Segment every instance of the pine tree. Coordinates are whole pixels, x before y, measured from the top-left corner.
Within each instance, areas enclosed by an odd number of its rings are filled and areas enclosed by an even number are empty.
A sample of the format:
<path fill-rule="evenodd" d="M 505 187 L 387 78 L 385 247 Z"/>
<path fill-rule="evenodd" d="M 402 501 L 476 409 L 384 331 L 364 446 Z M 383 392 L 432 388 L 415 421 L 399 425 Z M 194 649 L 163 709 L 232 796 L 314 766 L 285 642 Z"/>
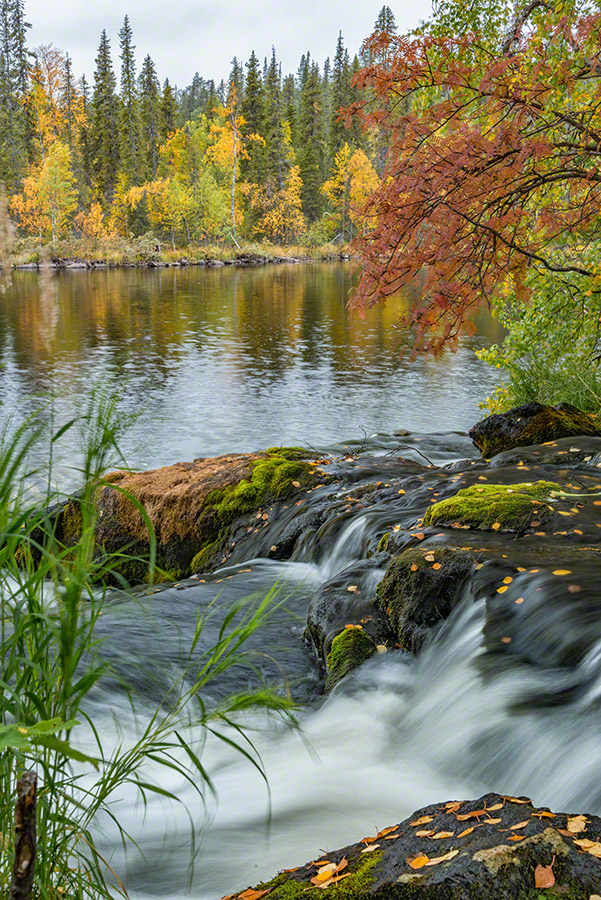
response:
<path fill-rule="evenodd" d="M 80 80 L 81 98 L 81 111 L 82 113 L 78 129 L 78 140 L 82 183 L 89 192 L 92 186 L 92 175 L 93 166 L 89 123 L 90 107 L 90 95 L 89 86 L 84 75 Z"/>
<path fill-rule="evenodd" d="M 119 110 L 116 92 L 116 80 L 110 50 L 110 43 L 105 30 L 103 30 L 97 56 L 91 111 L 90 142 L 93 160 L 93 171 L 99 196 L 106 202 L 111 201 L 117 181 L 119 166 Z"/>
<path fill-rule="evenodd" d="M 160 85 L 153 60 L 148 54 L 144 61 L 140 76 L 141 92 L 140 97 L 141 105 L 142 135 L 146 165 L 146 174 L 150 180 L 155 179 L 159 161 L 159 152 L 161 140 L 161 96 Z"/>
<path fill-rule="evenodd" d="M 164 140 L 177 129 L 177 118 L 178 110 L 176 97 L 168 78 L 164 83 L 161 104 L 161 135 Z"/>
<path fill-rule="evenodd" d="M 129 19 L 126 14 L 120 33 L 121 86 L 120 131 L 120 153 L 121 171 L 125 176 L 128 184 L 132 186 L 139 183 L 146 167 L 143 150 L 142 127 L 136 77 L 133 37 Z"/>
<path fill-rule="evenodd" d="M 289 123 L 292 142 L 295 148 L 298 142 L 298 124 L 297 101 L 295 80 L 293 75 L 288 75 L 284 80 L 282 88 L 282 112 L 284 120 Z"/>
<path fill-rule="evenodd" d="M 232 96 L 236 96 L 238 106 L 242 103 L 244 97 L 245 83 L 243 67 L 235 56 L 231 62 L 232 67 L 228 82 L 228 98 Z M 235 88 L 235 94 L 232 94 L 232 87 Z"/>
<path fill-rule="evenodd" d="M 6 184 L 9 191 L 16 190 L 30 154 L 31 138 L 26 102 L 29 85 L 29 55 L 26 44 L 26 35 L 29 24 L 25 22 L 23 0 L 1 0 L 0 5 L 0 177 Z"/>
<path fill-rule="evenodd" d="M 321 86 L 319 68 L 315 62 L 311 68 L 302 92 L 299 128 L 299 140 L 300 144 L 298 160 L 303 184 L 302 194 L 304 214 L 309 221 L 314 221 L 321 215 L 323 204 L 321 189 L 324 153 Z"/>

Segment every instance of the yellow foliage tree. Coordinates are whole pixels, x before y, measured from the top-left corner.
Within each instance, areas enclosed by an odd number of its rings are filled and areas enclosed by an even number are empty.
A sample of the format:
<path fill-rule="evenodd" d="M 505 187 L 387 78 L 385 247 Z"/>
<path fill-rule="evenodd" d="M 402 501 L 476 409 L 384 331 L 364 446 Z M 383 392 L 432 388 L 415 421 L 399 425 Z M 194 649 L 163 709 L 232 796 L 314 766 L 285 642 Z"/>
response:
<path fill-rule="evenodd" d="M 302 181 L 299 166 L 293 166 L 290 170 L 284 186 L 281 190 L 277 181 L 274 177 L 267 178 L 264 185 L 251 184 L 243 186 L 242 190 L 247 197 L 255 222 L 252 229 L 254 237 L 263 237 L 275 243 L 289 243 L 304 230 L 305 222 L 302 210 Z"/>
<path fill-rule="evenodd" d="M 74 176 L 71 167 L 71 158 L 69 148 L 63 143 L 58 141 L 52 144 L 41 163 L 30 167 L 29 173 L 24 180 L 22 193 L 14 196 L 11 201 L 11 208 L 18 218 L 20 226 L 31 233 L 38 233 L 41 240 L 50 237 L 53 244 L 62 236 L 65 230 L 72 222 L 72 217 L 77 207 L 77 194 Z"/>
<path fill-rule="evenodd" d="M 237 171 L 240 160 L 249 158 L 241 132 L 245 124 L 245 118 L 238 113 L 238 103 L 235 85 L 231 85 L 226 107 L 221 106 L 217 109 L 216 120 L 210 126 L 211 145 L 208 150 L 208 155 L 218 168 L 227 173 L 231 186 L 231 221 L 234 231 L 242 220 L 242 212 L 237 208 L 236 199 Z"/>
<path fill-rule="evenodd" d="M 102 207 L 98 201 L 92 203 L 88 212 L 82 211 L 75 217 L 74 224 L 81 232 L 82 236 L 92 240 L 95 247 L 98 241 L 108 235 L 108 230 L 105 224 L 105 220 Z"/>
<path fill-rule="evenodd" d="M 183 225 L 185 229 L 188 245 L 191 239 L 189 224 L 189 220 L 192 209 L 192 198 L 190 186 L 185 184 L 176 176 L 155 179 L 141 186 L 132 188 L 128 194 L 128 201 L 131 208 L 135 208 L 141 203 L 145 201 L 149 221 L 152 225 L 169 233 L 173 249 L 176 250 L 175 237 L 177 229 Z"/>
<path fill-rule="evenodd" d="M 364 208 L 369 198 L 379 185 L 379 178 L 367 155 L 361 150 L 352 151 L 346 142 L 335 156 L 332 177 L 321 187 L 330 202 L 337 232 L 345 239 L 353 236 L 353 229 L 365 230 L 367 224 L 364 213 Z"/>

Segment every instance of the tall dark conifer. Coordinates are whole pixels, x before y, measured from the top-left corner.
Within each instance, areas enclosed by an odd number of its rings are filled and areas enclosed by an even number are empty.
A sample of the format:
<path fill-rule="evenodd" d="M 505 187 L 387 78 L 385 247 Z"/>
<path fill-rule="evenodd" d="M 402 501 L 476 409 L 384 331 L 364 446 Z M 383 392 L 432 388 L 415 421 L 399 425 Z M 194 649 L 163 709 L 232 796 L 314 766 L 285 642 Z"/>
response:
<path fill-rule="evenodd" d="M 173 89 L 168 78 L 164 83 L 161 104 L 161 135 L 164 141 L 169 135 L 175 132 L 177 128 L 177 123 L 178 111 L 177 100 Z"/>
<path fill-rule="evenodd" d="M 265 104 L 264 109 L 264 121 L 262 134 L 265 140 L 266 162 L 266 176 L 275 178 L 282 189 L 284 187 L 287 158 L 284 131 L 284 122 L 282 114 L 281 81 L 280 70 L 276 56 L 275 49 L 273 47 L 271 61 L 267 70 L 264 89 Z"/>
<path fill-rule="evenodd" d="M 159 152 L 161 140 L 161 94 L 160 85 L 153 60 L 148 54 L 144 61 L 140 78 L 140 90 L 142 129 L 142 136 L 144 145 L 147 176 L 152 179 L 156 176 L 159 160 Z"/>
<path fill-rule="evenodd" d="M 121 171 L 126 176 L 128 185 L 136 185 L 144 175 L 145 163 L 143 148 L 142 127 L 139 102 L 134 51 L 133 35 L 127 14 L 119 34 L 120 39 L 121 81 L 120 136 L 120 153 Z"/>
<path fill-rule="evenodd" d="M 303 208 L 305 215 L 309 221 L 315 221 L 321 214 L 323 207 L 323 196 L 321 191 L 324 153 L 323 138 L 321 83 L 318 64 L 313 63 L 302 92 L 299 128 L 299 141 L 300 145 L 298 158 L 303 184 L 302 192 Z"/>
<path fill-rule="evenodd" d="M 262 183 L 265 172 L 265 146 L 262 141 L 249 137 L 261 135 L 264 121 L 264 98 L 260 67 L 258 58 L 253 50 L 246 66 L 247 71 L 245 91 L 241 109 L 244 120 L 243 136 L 246 140 L 248 158 L 241 160 L 241 176 L 252 183 Z"/>
<path fill-rule="evenodd" d="M 332 77 L 330 116 L 329 143 L 330 159 L 332 160 L 342 145 L 349 139 L 343 121 L 339 118 L 341 109 L 350 105 L 351 99 L 351 87 L 350 82 L 351 78 L 349 54 L 344 45 L 342 33 L 339 33 L 336 51 L 334 59 Z"/>
<path fill-rule="evenodd" d="M 108 203 L 112 198 L 117 181 L 120 157 L 119 124 L 119 109 L 116 91 L 116 80 L 111 56 L 110 43 L 105 30 L 103 30 L 96 60 L 93 95 L 91 103 L 90 140 L 93 162 L 93 171 L 99 197 Z"/>

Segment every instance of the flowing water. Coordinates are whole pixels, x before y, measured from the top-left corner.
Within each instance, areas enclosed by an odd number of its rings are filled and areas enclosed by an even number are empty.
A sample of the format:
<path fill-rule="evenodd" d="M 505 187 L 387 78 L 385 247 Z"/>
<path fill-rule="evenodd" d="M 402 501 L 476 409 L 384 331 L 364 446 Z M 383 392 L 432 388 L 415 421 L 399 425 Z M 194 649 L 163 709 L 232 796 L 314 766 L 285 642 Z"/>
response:
<path fill-rule="evenodd" d="M 556 596 L 538 576 L 528 575 L 527 589 L 543 599 L 525 612 L 521 628 L 531 653 L 502 654 L 491 644 L 486 605 L 477 585 L 470 588 L 450 618 L 415 659 L 401 650 L 374 657 L 325 699 L 318 664 L 302 638 L 309 604 L 325 583 L 354 570 L 381 533 L 398 520 L 394 502 L 383 501 L 367 508 L 344 509 L 321 529 L 306 532 L 291 560 L 280 562 L 264 558 L 274 534 L 258 535 L 252 551 L 218 574 L 117 603 L 104 619 L 105 653 L 135 688 L 135 714 L 116 680 L 104 683 L 90 711 L 102 733 L 131 735 L 144 724 L 146 713 L 185 668 L 187 643 L 198 613 L 216 601 L 219 609 L 250 593 L 265 594 L 278 580 L 287 603 L 252 641 L 265 679 L 278 686 L 285 681 L 301 706 L 299 731 L 292 732 L 254 715 L 247 720 L 270 782 L 271 821 L 267 829 L 268 791 L 258 772 L 238 754 L 216 740 L 205 743 L 203 761 L 214 778 L 219 798 L 204 811 L 190 786 L 155 772 L 161 784 L 185 800 L 181 807 L 155 796 L 144 808 L 125 792 L 114 810 L 139 843 L 144 855 L 129 851 L 124 859 L 108 822 L 102 844 L 135 898 L 218 898 L 313 857 L 320 849 L 335 848 L 399 821 L 419 807 L 440 800 L 474 797 L 491 790 L 532 796 L 538 803 L 601 814 L 601 758 L 597 721 L 601 680 L 601 637 L 597 607 L 589 614 L 587 650 L 569 665 L 554 659 L 544 617 L 566 638 L 566 617 L 544 606 Z M 66 273 L 39 281 L 29 273 L 16 276 L 13 288 L 0 301 L 0 396 L 4 411 L 24 415 L 44 397 L 57 423 L 66 419 L 94 380 L 112 378 L 122 385 L 125 410 L 141 413 L 122 444 L 133 468 L 156 466 L 194 457 L 291 443 L 363 454 L 347 469 L 347 494 L 355 483 L 405 477 L 405 464 L 397 457 L 443 465 L 476 456 L 464 432 L 479 416 L 478 404 L 492 385 L 491 374 L 473 356 L 474 341 L 466 341 L 456 355 L 410 363 L 399 355 L 405 339 L 395 324 L 409 297 L 358 321 L 344 308 L 352 281 L 345 266 L 327 265 L 237 271 L 230 269 Z M 214 689 L 221 695 L 253 685 L 242 672 L 231 674 Z M 200 853 L 189 883 L 190 814 L 199 833 Z M 68 485 L 78 448 L 68 442 L 58 469 Z M 478 341 L 488 344 L 500 337 L 494 323 L 483 316 Z M 383 573 L 377 560 L 359 583 L 370 592 Z M 202 639 L 209 643 L 220 625 L 218 613 Z"/>

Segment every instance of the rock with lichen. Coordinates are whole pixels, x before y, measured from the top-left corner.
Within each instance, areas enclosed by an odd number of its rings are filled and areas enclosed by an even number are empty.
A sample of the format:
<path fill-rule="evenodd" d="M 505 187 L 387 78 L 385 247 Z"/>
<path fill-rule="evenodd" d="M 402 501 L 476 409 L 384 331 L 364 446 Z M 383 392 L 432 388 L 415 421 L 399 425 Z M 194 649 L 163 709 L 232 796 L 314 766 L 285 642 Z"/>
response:
<path fill-rule="evenodd" d="M 244 893 L 231 895 L 238 898 L 263 897 L 273 900 L 322 900 L 324 894 L 332 900 L 365 900 L 370 897 L 388 900 L 528 900 L 596 900 L 601 890 L 601 819 L 595 816 L 554 813 L 546 808 L 536 808 L 529 799 L 490 793 L 477 800 L 445 802 L 420 809 L 404 821 L 337 851 L 332 851 L 294 869 L 290 869 Z"/>
<path fill-rule="evenodd" d="M 566 437 L 587 436 L 601 436 L 601 419 L 583 412 L 570 404 L 562 403 L 554 407 L 543 405 L 537 402 L 531 402 L 504 413 L 492 415 L 479 422 L 470 430 L 469 434 L 476 447 L 481 451 L 483 457 L 490 458 L 497 454 L 514 448 L 540 444 Z"/>

